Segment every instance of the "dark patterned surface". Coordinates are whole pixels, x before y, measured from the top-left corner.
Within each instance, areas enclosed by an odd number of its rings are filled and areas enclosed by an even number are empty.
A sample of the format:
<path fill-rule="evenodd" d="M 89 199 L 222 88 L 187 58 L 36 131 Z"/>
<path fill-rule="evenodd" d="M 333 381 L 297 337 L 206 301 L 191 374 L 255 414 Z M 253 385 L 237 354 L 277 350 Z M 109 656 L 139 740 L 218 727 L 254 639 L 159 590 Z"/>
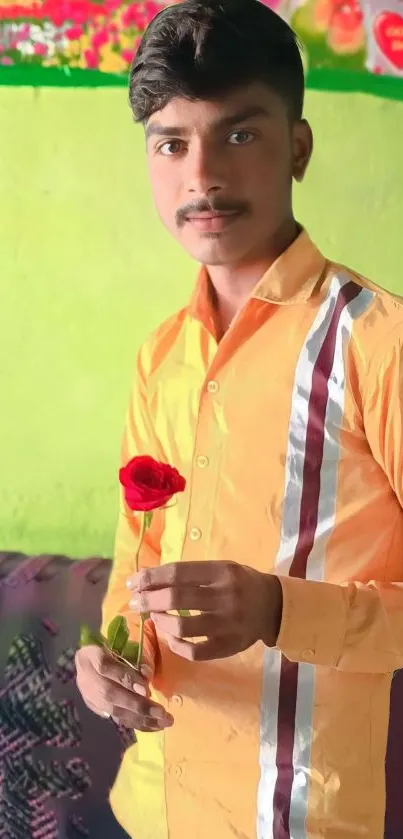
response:
<path fill-rule="evenodd" d="M 97 627 L 100 622 L 100 609 L 111 566 L 109 561 L 96 558 L 74 562 L 65 557 L 25 557 L 19 554 L 0 554 L 0 839 L 127 839 L 127 835 L 115 820 L 107 800 L 124 750 L 133 740 L 132 733 L 94 715 L 84 706 L 75 684 L 74 656 L 78 641 L 80 623 L 85 621 Z"/>

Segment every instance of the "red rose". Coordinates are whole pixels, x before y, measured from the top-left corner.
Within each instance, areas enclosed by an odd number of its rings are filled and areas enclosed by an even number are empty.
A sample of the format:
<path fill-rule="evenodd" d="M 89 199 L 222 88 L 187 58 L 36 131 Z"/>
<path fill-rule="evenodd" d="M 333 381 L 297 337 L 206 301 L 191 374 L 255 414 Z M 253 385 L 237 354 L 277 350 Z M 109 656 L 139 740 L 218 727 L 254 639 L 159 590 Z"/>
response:
<path fill-rule="evenodd" d="M 151 456 L 135 456 L 128 464 L 119 470 L 119 480 L 124 489 L 125 500 L 131 510 L 147 512 L 162 507 L 176 494 L 185 490 L 186 482 L 176 469 L 170 465 L 155 461 Z"/>

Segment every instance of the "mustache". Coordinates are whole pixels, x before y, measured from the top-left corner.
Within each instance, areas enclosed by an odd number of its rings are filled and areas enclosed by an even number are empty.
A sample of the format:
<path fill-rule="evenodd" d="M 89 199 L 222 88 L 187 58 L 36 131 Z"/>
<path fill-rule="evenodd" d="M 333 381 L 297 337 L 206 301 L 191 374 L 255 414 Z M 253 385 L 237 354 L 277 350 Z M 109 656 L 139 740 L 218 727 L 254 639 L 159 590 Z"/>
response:
<path fill-rule="evenodd" d="M 176 211 L 176 223 L 181 228 L 186 222 L 188 216 L 193 214 L 213 212 L 223 212 L 248 213 L 250 209 L 250 205 L 244 201 L 232 201 L 217 197 L 205 198 L 189 203 Z"/>

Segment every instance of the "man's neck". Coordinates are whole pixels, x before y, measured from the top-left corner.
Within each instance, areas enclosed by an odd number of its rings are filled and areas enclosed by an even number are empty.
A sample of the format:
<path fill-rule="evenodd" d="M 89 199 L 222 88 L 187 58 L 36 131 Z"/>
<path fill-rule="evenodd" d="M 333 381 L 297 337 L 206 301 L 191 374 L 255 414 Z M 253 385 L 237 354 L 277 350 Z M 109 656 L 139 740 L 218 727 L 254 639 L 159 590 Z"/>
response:
<path fill-rule="evenodd" d="M 220 266 L 206 266 L 212 286 L 213 298 L 213 303 L 216 310 L 218 338 L 223 336 L 238 313 L 243 307 L 255 286 L 283 252 L 286 251 L 299 234 L 300 229 L 293 218 L 281 227 L 265 246 L 261 253 L 252 255 L 239 264 Z"/>

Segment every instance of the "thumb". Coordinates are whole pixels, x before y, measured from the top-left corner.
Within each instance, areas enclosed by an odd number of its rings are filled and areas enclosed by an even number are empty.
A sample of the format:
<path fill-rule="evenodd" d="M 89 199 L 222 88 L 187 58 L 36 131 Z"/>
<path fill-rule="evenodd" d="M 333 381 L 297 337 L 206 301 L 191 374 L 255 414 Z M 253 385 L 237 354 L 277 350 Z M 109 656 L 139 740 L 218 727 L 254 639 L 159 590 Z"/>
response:
<path fill-rule="evenodd" d="M 151 667 L 150 666 L 146 664 L 142 664 L 140 667 L 140 672 L 143 677 L 148 681 L 152 680 L 153 675 L 153 671 Z"/>

